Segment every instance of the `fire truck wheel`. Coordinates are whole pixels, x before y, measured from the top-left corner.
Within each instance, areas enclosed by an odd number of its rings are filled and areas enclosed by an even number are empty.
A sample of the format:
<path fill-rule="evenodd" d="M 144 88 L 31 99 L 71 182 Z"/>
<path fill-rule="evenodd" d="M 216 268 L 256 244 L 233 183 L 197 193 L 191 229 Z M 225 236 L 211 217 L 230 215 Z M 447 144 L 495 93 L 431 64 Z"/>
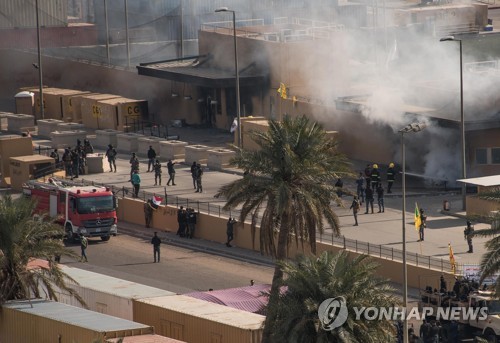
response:
<path fill-rule="evenodd" d="M 492 343 L 497 343 L 498 341 L 494 331 L 492 329 L 488 328 L 485 331 L 485 335 L 484 335 L 487 341 L 487 342 Z"/>
<path fill-rule="evenodd" d="M 66 234 L 66 238 L 68 242 L 68 243 L 72 244 L 75 243 L 74 234 L 73 236 L 72 228 L 70 224 L 67 224 L 65 228 Z"/>
<path fill-rule="evenodd" d="M 110 237 L 111 236 L 101 236 L 101 240 L 104 241 L 109 241 Z"/>

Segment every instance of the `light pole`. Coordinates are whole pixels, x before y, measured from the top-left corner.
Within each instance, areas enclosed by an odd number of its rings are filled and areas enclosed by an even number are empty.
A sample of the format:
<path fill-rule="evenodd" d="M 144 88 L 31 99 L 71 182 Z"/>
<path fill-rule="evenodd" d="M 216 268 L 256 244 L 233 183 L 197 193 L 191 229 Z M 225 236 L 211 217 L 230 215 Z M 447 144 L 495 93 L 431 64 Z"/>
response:
<path fill-rule="evenodd" d="M 36 10 L 36 17 L 37 39 L 38 61 L 39 83 L 39 91 L 40 111 L 40 115 L 41 119 L 44 119 L 44 112 L 43 89 L 43 81 L 41 53 L 41 43 L 40 32 L 39 13 L 38 0 L 36 0 L 35 4 Z"/>
<path fill-rule="evenodd" d="M 239 71 L 238 66 L 237 43 L 236 31 L 235 20 L 235 11 L 231 10 L 226 7 L 222 7 L 215 10 L 215 12 L 231 12 L 232 14 L 233 27 L 234 49 L 235 70 L 236 78 L 236 95 L 237 117 L 237 133 L 238 137 L 237 141 L 238 143 L 238 147 L 241 148 L 242 146 L 241 122 L 240 117 L 241 119 L 240 106 L 240 92 Z"/>
<path fill-rule="evenodd" d="M 409 343 L 408 334 L 408 324 L 406 316 L 407 316 L 408 300 L 407 270 L 406 251 L 406 228 L 405 223 L 406 201 L 406 191 L 405 168 L 406 170 L 405 152 L 404 135 L 405 133 L 418 132 L 422 130 L 427 126 L 423 123 L 412 123 L 398 131 L 401 133 L 401 147 L 402 169 L 402 231 L 403 249 L 402 253 L 403 274 L 403 304 L 404 308 L 403 329 L 403 343 Z"/>
<path fill-rule="evenodd" d="M 466 160 L 465 137 L 465 126 L 464 117 L 463 94 L 463 61 L 462 44 L 462 40 L 457 39 L 453 36 L 448 36 L 440 39 L 440 42 L 447 41 L 459 41 L 460 57 L 460 104 L 461 136 L 461 151 L 462 175 L 462 179 L 466 179 Z M 466 210 L 466 183 L 462 183 L 462 210 Z"/>

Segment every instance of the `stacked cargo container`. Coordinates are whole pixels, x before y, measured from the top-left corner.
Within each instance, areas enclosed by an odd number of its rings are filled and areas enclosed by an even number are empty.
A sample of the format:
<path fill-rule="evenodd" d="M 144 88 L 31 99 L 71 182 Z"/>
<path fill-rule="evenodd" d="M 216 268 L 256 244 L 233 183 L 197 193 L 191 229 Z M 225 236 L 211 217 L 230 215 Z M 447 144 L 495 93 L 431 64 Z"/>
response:
<path fill-rule="evenodd" d="M 11 301 L 3 304 L 0 314 L 0 342 L 18 343 L 35 342 L 54 342 L 63 343 L 86 342 L 104 341 L 108 339 L 149 334 L 155 333 L 153 327 L 87 310 L 52 301 L 42 300 L 25 300 L 21 301 Z"/>

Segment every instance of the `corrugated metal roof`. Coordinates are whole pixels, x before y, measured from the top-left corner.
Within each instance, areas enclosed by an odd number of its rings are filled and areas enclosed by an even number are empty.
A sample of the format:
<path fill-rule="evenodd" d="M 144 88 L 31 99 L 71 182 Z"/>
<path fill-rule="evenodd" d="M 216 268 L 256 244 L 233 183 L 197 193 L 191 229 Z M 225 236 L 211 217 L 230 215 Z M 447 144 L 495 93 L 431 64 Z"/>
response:
<path fill-rule="evenodd" d="M 500 175 L 495 175 L 491 176 L 479 177 L 476 178 L 460 179 L 456 181 L 461 182 L 468 184 L 476 185 L 481 186 L 500 186 Z"/>
<path fill-rule="evenodd" d="M 90 289 L 96 290 L 102 293 L 106 293 L 129 299 L 135 299 L 151 297 L 171 296 L 176 294 L 176 293 L 157 288 L 152 287 L 121 279 L 77 268 L 60 265 L 63 271 L 75 280 L 83 287 Z"/>
<path fill-rule="evenodd" d="M 110 332 L 122 330 L 141 329 L 148 329 L 150 326 L 123 319 L 80 308 L 52 301 L 35 299 L 30 301 L 26 300 L 20 301 L 10 301 L 2 305 L 4 307 L 18 310 L 24 312 L 70 324 L 76 326 L 85 328 L 99 332 Z"/>
<path fill-rule="evenodd" d="M 253 313 L 260 313 L 267 304 L 268 302 L 268 298 L 264 293 L 270 292 L 271 285 L 265 284 L 250 286 L 243 287 L 202 292 L 193 292 L 184 295 L 206 301 L 226 306 Z"/>
<path fill-rule="evenodd" d="M 138 301 L 145 303 L 164 308 L 177 312 L 186 314 L 202 318 L 219 323 L 250 330 L 259 329 L 264 324 L 265 316 L 240 310 L 225 306 L 205 301 L 182 295 L 162 297 L 142 299 Z"/>

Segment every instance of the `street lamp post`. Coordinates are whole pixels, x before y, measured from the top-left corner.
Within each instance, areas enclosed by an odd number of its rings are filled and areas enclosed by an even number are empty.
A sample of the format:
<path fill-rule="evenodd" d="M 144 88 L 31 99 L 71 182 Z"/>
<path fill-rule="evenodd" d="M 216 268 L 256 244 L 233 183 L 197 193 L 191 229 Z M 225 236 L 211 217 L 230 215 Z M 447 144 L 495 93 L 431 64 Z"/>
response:
<path fill-rule="evenodd" d="M 403 326 L 403 343 L 409 343 L 408 334 L 408 324 L 406 316 L 407 316 L 408 300 L 407 270 L 406 251 L 406 227 L 405 223 L 406 201 L 406 186 L 405 173 L 406 167 L 405 154 L 404 133 L 418 132 L 424 129 L 427 126 L 423 123 L 413 123 L 398 131 L 401 133 L 401 147 L 402 169 L 402 241 L 403 246 L 402 250 L 403 278 L 403 304 L 405 312 L 404 311 Z"/>
<path fill-rule="evenodd" d="M 39 91 L 40 113 L 40 118 L 44 120 L 44 112 L 43 89 L 43 79 L 41 53 L 41 45 L 40 30 L 39 15 L 39 11 L 38 0 L 36 0 L 35 4 L 36 10 L 36 16 L 37 42 L 38 62 L 38 66 L 37 64 L 39 75 Z"/>
<path fill-rule="evenodd" d="M 462 44 L 462 40 L 457 39 L 453 36 L 448 36 L 440 39 L 440 42 L 447 41 L 459 41 L 460 59 L 460 110 L 461 132 L 461 149 L 462 179 L 466 179 L 466 160 L 465 137 L 465 125 L 464 116 L 463 93 L 463 61 Z M 462 183 L 462 210 L 466 210 L 466 183 Z"/>
<path fill-rule="evenodd" d="M 240 91 L 239 72 L 238 65 L 237 42 L 236 32 L 235 19 L 235 11 L 231 10 L 226 7 L 222 7 L 215 10 L 215 12 L 231 12 L 232 14 L 233 28 L 234 50 L 235 73 L 236 77 L 236 95 L 237 117 L 237 133 L 238 137 L 237 141 L 238 143 L 238 147 L 241 148 L 242 146 L 241 119 L 240 121 L 241 116 L 240 109 Z"/>

